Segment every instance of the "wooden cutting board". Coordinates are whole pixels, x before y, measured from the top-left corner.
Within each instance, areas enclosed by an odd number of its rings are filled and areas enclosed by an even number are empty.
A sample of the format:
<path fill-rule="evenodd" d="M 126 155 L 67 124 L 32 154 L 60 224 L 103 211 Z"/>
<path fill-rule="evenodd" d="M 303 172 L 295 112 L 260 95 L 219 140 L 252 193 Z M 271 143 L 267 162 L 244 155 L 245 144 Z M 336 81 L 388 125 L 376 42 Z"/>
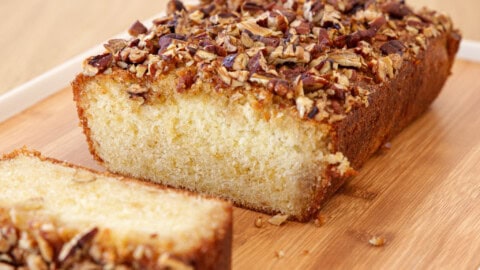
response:
<path fill-rule="evenodd" d="M 434 269 L 478 269 L 480 263 L 480 64 L 459 61 L 454 65 L 453 73 L 442 93 L 428 112 L 392 141 L 392 149 L 377 154 L 361 169 L 358 175 L 333 197 L 320 213 L 327 219 L 320 228 L 311 223 L 290 222 L 279 227 L 268 224 L 259 229 L 253 224 L 258 217 L 268 220 L 268 216 L 251 211 L 236 208 L 234 214 L 233 269 L 384 269 L 388 268 L 399 269 L 425 268 Z M 47 155 L 97 169 L 102 170 L 92 159 L 78 124 L 70 87 L 63 90 L 20 114 L 0 124 L 0 152 L 5 153 L 25 145 L 41 151 Z M 368 241 L 374 237 L 384 238 L 387 242 L 382 246 L 373 246 Z"/>

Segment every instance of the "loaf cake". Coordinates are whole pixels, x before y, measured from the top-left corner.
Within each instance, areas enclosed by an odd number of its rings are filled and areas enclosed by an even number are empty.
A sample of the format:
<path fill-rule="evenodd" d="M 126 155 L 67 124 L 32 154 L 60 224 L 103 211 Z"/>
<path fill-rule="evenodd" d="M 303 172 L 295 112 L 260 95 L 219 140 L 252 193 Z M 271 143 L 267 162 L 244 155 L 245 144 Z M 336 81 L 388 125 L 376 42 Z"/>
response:
<path fill-rule="evenodd" d="M 130 39 L 114 39 L 105 44 L 106 51 L 85 60 L 82 72 L 72 83 L 79 119 L 92 153 L 96 160 L 110 171 L 228 199 L 240 206 L 268 213 L 280 213 L 300 221 L 307 221 L 340 186 L 358 170 L 372 154 L 426 110 L 439 93 L 450 72 L 461 36 L 446 15 L 426 9 L 414 11 L 402 1 L 348 0 L 303 1 L 299 0 L 223 0 L 205 1 L 189 8 L 177 0 L 168 2 L 168 14 L 155 20 L 149 29 L 138 21 L 129 28 Z"/>
<path fill-rule="evenodd" d="M 232 209 L 230 204 L 219 200 L 200 197 L 186 192 L 162 188 L 151 183 L 95 172 L 48 158 L 42 157 L 39 153 L 22 149 L 0 158 L 0 179 L 2 190 L 0 197 L 0 269 L 230 269 L 232 226 Z"/>

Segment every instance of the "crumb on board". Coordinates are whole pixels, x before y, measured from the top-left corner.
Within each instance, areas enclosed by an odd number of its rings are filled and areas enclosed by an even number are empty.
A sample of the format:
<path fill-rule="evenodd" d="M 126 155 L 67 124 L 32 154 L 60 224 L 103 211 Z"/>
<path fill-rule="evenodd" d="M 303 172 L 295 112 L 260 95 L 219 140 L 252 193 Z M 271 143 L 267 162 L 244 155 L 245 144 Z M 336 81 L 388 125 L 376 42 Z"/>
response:
<path fill-rule="evenodd" d="M 385 142 L 387 143 L 383 144 L 382 149 L 385 150 L 390 150 L 392 147 L 392 143 L 390 142 Z"/>
<path fill-rule="evenodd" d="M 324 215 L 321 214 L 317 216 L 318 217 L 314 219 L 314 224 L 316 227 L 320 227 L 324 225 L 326 223 L 327 217 Z"/>
<path fill-rule="evenodd" d="M 288 219 L 289 215 L 287 215 L 277 214 L 269 219 L 268 222 L 273 225 L 277 226 L 281 226 L 282 224 L 286 223 L 287 219 Z"/>
<path fill-rule="evenodd" d="M 385 245 L 386 241 L 385 237 L 381 236 L 374 236 L 368 240 L 369 244 L 376 247 L 380 247 Z"/>
<path fill-rule="evenodd" d="M 281 258 L 285 257 L 285 252 L 282 250 L 278 250 L 280 251 L 275 251 L 275 257 L 280 259 Z"/>
<path fill-rule="evenodd" d="M 264 222 L 263 221 L 262 217 L 260 216 L 256 218 L 254 223 L 255 227 L 259 228 L 263 227 Z"/>

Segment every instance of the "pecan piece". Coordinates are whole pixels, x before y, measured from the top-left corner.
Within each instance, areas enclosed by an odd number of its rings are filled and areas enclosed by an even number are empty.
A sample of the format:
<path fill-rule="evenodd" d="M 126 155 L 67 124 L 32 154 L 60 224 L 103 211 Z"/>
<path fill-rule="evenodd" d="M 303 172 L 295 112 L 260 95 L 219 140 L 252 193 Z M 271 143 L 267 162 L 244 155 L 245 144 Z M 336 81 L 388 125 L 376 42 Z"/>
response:
<path fill-rule="evenodd" d="M 0 253 L 4 253 L 8 252 L 11 248 L 17 244 L 18 238 L 16 230 L 13 226 L 5 226 L 0 229 Z"/>
<path fill-rule="evenodd" d="M 139 21 L 138 20 L 132 24 L 128 31 L 128 33 L 132 36 L 137 37 L 138 35 L 147 33 L 148 29 Z"/>
<path fill-rule="evenodd" d="M 404 3 L 404 1 L 396 2 L 398 1 L 389 1 L 382 6 L 382 10 L 387 13 L 393 18 L 398 19 L 402 19 L 406 16 L 412 14 L 412 12 Z"/>
<path fill-rule="evenodd" d="M 273 30 L 265 27 L 263 27 L 257 24 L 256 20 L 247 20 L 249 21 L 244 21 L 237 24 L 237 27 L 241 30 L 247 30 L 256 35 L 267 37 L 274 36 L 282 36 L 283 34 L 282 32 Z"/>
<path fill-rule="evenodd" d="M 291 26 L 294 27 L 297 33 L 298 34 L 302 35 L 306 35 L 310 33 L 311 29 L 311 26 L 309 22 L 303 21 L 299 21 L 299 23 L 294 23 L 293 22 Z"/>
<path fill-rule="evenodd" d="M 263 53 L 259 52 L 253 56 L 248 62 L 248 66 L 247 64 L 248 70 L 252 73 L 256 73 L 259 71 L 267 71 L 268 69 L 267 63 L 265 57 L 264 59 Z"/>
<path fill-rule="evenodd" d="M 92 228 L 87 230 L 83 232 L 78 234 L 69 241 L 70 242 L 65 243 L 60 251 L 58 258 L 58 261 L 61 263 L 65 262 L 66 260 L 75 254 L 77 250 L 81 250 L 82 249 L 86 246 L 94 239 L 98 232 L 98 228 L 94 227 Z"/>
<path fill-rule="evenodd" d="M 272 10 L 281 14 L 287 19 L 288 23 L 289 23 L 293 22 L 296 18 L 297 16 L 296 12 L 292 9 L 288 9 L 284 7 L 280 6 L 275 6 Z"/>
<path fill-rule="evenodd" d="M 186 11 L 186 9 L 182 2 L 178 0 L 170 0 L 167 5 L 167 14 L 170 15 L 174 14 L 178 12 Z"/>
<path fill-rule="evenodd" d="M 258 38 L 258 42 L 259 41 L 265 44 L 265 46 L 276 47 L 279 45 L 280 41 L 280 39 L 279 38 L 271 37 L 264 37 L 262 36 Z"/>
<path fill-rule="evenodd" d="M 295 99 L 296 103 L 297 111 L 299 112 L 299 116 L 302 118 L 311 111 L 314 106 L 314 101 L 304 96 L 300 96 Z"/>
<path fill-rule="evenodd" d="M 29 254 L 26 259 L 26 267 L 27 265 L 28 269 L 35 270 L 47 270 L 49 269 L 48 266 L 43 260 L 40 255 L 34 254 Z"/>
<path fill-rule="evenodd" d="M 186 39 L 187 38 L 183 35 L 172 33 L 171 34 L 167 34 L 159 38 L 158 44 L 160 48 L 159 50 L 159 54 L 163 52 L 172 42 L 173 39 L 178 40 L 185 41 Z"/>
<path fill-rule="evenodd" d="M 194 268 L 181 260 L 175 258 L 169 254 L 165 253 L 164 253 L 159 257 L 158 262 L 162 269 L 164 267 L 168 269 L 187 270 L 193 270 Z"/>
<path fill-rule="evenodd" d="M 105 49 L 106 49 L 113 55 L 117 54 L 117 53 L 123 49 L 128 46 L 128 44 L 126 40 L 122 39 L 112 39 L 108 41 L 107 44 L 104 44 Z"/>
<path fill-rule="evenodd" d="M 242 4 L 241 9 L 242 13 L 246 13 L 248 12 L 252 15 L 256 13 L 257 12 L 263 12 L 264 10 L 264 8 L 260 5 L 257 4 L 253 2 L 252 2 L 247 1 Z"/>
<path fill-rule="evenodd" d="M 398 54 L 403 55 L 403 53 L 406 48 L 401 41 L 397 40 L 392 40 L 383 44 L 380 48 L 380 49 L 384 55 L 394 54 Z"/>
<path fill-rule="evenodd" d="M 275 93 L 280 96 L 286 96 L 288 92 L 289 92 L 291 88 L 289 83 L 288 82 L 288 81 L 281 79 L 271 79 L 267 85 L 267 89 L 274 92 Z"/>
<path fill-rule="evenodd" d="M 356 47 L 359 42 L 364 40 L 368 40 L 374 37 L 379 29 L 386 23 L 386 18 L 382 16 L 373 21 L 370 25 L 370 27 L 366 30 L 359 30 L 349 35 L 345 36 L 341 36 L 335 40 L 335 45 L 338 47 L 342 47 L 346 44 L 348 48 Z"/>
<path fill-rule="evenodd" d="M 319 113 L 319 110 L 315 105 L 309 113 L 308 113 L 307 117 L 310 119 L 314 119 L 317 114 Z"/>
<path fill-rule="evenodd" d="M 45 261 L 50 263 L 51 262 L 53 261 L 54 256 L 54 252 L 53 248 L 47 240 L 43 238 L 41 234 L 38 232 L 34 234 L 34 237 L 37 243 L 40 254 Z"/>
<path fill-rule="evenodd" d="M 176 72 L 179 77 L 179 79 L 176 88 L 177 92 L 181 93 L 189 89 L 195 83 L 196 79 L 196 73 L 194 70 L 188 69 L 187 69 Z"/>
<path fill-rule="evenodd" d="M 360 68 L 362 65 L 361 60 L 361 56 L 353 52 L 345 51 L 340 51 L 329 55 L 329 59 L 330 59 L 337 63 L 341 66 L 348 67 Z"/>
<path fill-rule="evenodd" d="M 130 47 L 128 58 L 132 64 L 133 63 L 136 64 L 141 63 L 145 61 L 149 53 L 147 51 L 141 50 L 135 47 L 131 48 Z"/>
<path fill-rule="evenodd" d="M 323 88 L 324 86 L 329 84 L 329 81 L 322 77 L 311 74 L 305 73 L 307 74 L 302 74 L 301 78 L 303 83 L 304 91 L 305 89 L 308 93 L 309 92 Z"/>
<path fill-rule="evenodd" d="M 216 59 L 217 57 L 217 55 L 213 53 L 209 52 L 205 50 L 197 50 L 195 56 L 199 57 L 202 60 L 206 60 L 204 61 L 210 62 Z"/>
<path fill-rule="evenodd" d="M 222 62 L 225 67 L 230 70 L 245 70 L 249 62 L 248 56 L 244 53 L 239 53 L 241 54 L 233 54 L 228 56 L 224 58 L 223 62 Z"/>
<path fill-rule="evenodd" d="M 106 53 L 99 55 L 88 58 L 85 60 L 83 65 L 84 73 L 89 76 L 93 76 L 99 73 L 104 71 L 110 67 L 113 62 L 113 57 L 111 53 Z"/>
<path fill-rule="evenodd" d="M 288 26 L 289 24 L 288 20 L 282 13 L 278 12 L 270 12 L 268 18 L 268 23 L 267 21 L 268 28 L 271 28 L 280 31 L 284 32 L 288 30 Z"/>

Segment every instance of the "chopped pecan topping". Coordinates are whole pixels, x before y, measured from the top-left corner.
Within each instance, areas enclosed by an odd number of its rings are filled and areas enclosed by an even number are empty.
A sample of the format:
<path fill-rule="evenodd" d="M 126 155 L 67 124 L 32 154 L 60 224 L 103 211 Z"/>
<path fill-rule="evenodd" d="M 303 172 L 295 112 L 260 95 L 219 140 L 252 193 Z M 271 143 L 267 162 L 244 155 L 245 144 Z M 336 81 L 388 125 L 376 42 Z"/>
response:
<path fill-rule="evenodd" d="M 393 78 L 404 63 L 415 61 L 420 52 L 427 49 L 431 40 L 445 33 L 455 35 L 449 18 L 438 13 L 426 10 L 415 12 L 405 5 L 404 1 L 354 0 L 301 0 L 228 0 L 202 1 L 198 6 L 188 7 L 178 0 L 169 0 L 168 5 L 168 15 L 154 20 L 152 28 L 148 29 L 138 21 L 133 24 L 129 31 L 132 36 L 129 40 L 118 39 L 109 41 L 105 46 L 107 53 L 89 58 L 84 63 L 84 74 L 91 76 L 101 73 L 109 74 L 116 69 L 128 70 L 139 78 L 155 79 L 162 74 L 187 70 L 196 71 L 178 74 L 177 91 L 182 92 L 191 87 L 197 78 L 213 83 L 217 89 L 228 87 L 232 89 L 240 88 L 249 91 L 259 100 L 265 99 L 265 93 L 269 92 L 275 97 L 269 101 L 296 108 L 301 118 L 329 122 L 337 121 L 357 106 L 368 106 L 368 96 L 371 90 L 360 87 L 365 82 L 379 84 Z M 129 89 L 132 98 L 142 97 L 145 93 L 135 94 L 139 89 Z"/>

